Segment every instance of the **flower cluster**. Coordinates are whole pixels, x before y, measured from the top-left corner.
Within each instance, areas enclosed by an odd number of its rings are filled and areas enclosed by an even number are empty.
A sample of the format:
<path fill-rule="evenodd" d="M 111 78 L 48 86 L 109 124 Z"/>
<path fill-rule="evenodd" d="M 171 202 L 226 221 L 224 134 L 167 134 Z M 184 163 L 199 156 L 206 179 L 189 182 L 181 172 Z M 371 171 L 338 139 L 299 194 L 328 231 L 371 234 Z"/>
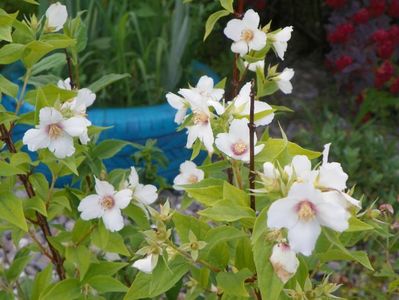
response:
<path fill-rule="evenodd" d="M 224 98 L 225 93 L 224 89 L 215 87 L 212 78 L 202 76 L 195 87 L 179 89 L 178 94 L 169 93 L 165 96 L 170 105 L 177 110 L 175 118 L 176 123 L 187 129 L 188 135 L 186 148 L 193 148 L 197 140 L 203 144 L 209 154 L 215 153 L 215 144 L 217 149 L 232 159 L 249 162 L 249 142 L 248 127 L 252 87 L 250 82 L 244 84 L 238 94 L 230 101 Z M 284 55 L 287 48 L 287 42 L 291 38 L 292 26 L 273 32 L 268 32 L 268 28 L 260 28 L 260 18 L 256 12 L 251 9 L 244 14 L 243 19 L 234 19 L 228 22 L 224 32 L 227 37 L 233 41 L 231 50 L 240 55 L 243 62 L 247 69 L 255 72 L 258 67 L 264 73 L 264 59 L 248 62 L 246 57 L 264 49 L 270 42 L 278 58 L 284 59 Z M 268 80 L 279 88 L 282 92 L 287 94 L 292 92 L 292 85 L 290 81 L 294 75 L 294 70 L 287 68 L 280 73 L 275 72 L 277 67 L 269 68 Z M 274 109 L 266 102 L 255 100 L 256 126 L 268 125 L 274 119 Z M 260 152 L 263 146 L 256 146 L 256 153 Z"/>
<path fill-rule="evenodd" d="M 77 96 L 63 103 L 56 103 L 54 107 L 45 107 L 40 110 L 39 117 L 39 124 L 34 128 L 27 131 L 23 138 L 23 143 L 27 146 L 30 151 L 36 151 L 40 149 L 48 148 L 56 157 L 61 159 L 73 155 L 75 151 L 74 142 L 74 137 L 78 137 L 82 144 L 86 144 L 90 140 L 88 136 L 88 127 L 92 124 L 86 117 L 86 113 L 87 107 L 91 106 L 95 101 L 96 95 L 86 88 L 77 91 Z M 62 89 L 72 90 L 69 78 L 64 81 L 58 81 L 58 87 Z"/>
<path fill-rule="evenodd" d="M 266 191 L 281 192 L 285 197 L 279 199 L 272 203 L 268 211 L 267 225 L 271 229 L 287 229 L 287 242 L 284 237 L 276 249 L 276 254 L 270 259 L 275 266 L 277 274 L 281 273 L 282 277 L 294 274 L 292 264 L 297 265 L 294 259 L 274 261 L 279 255 L 292 256 L 294 252 L 309 256 L 315 248 L 316 242 L 321 232 L 321 227 L 327 227 L 338 232 L 343 232 L 349 227 L 348 220 L 351 215 L 350 211 L 355 211 L 361 208 L 360 202 L 349 195 L 346 190 L 348 176 L 343 170 L 340 163 L 334 162 L 328 162 L 328 156 L 330 144 L 326 144 L 323 153 L 323 161 L 317 169 L 312 169 L 310 160 L 305 155 L 298 155 L 293 158 L 291 163 L 283 168 L 277 168 L 272 164 L 266 161 L 261 177 Z"/>
<path fill-rule="evenodd" d="M 397 84 L 398 80 L 398 76 L 395 77 L 395 73 L 387 69 L 387 65 L 393 63 L 397 58 L 399 53 L 396 48 L 399 44 L 399 26 L 394 24 L 394 20 L 399 17 L 399 0 L 346 1 L 340 0 L 327 0 L 326 2 L 333 10 L 330 19 L 330 24 L 327 26 L 328 32 L 327 38 L 331 45 L 331 51 L 327 56 L 327 64 L 334 73 L 341 87 L 355 94 L 362 92 L 365 88 L 374 87 L 378 89 L 386 88 L 394 94 L 398 92 Z"/>

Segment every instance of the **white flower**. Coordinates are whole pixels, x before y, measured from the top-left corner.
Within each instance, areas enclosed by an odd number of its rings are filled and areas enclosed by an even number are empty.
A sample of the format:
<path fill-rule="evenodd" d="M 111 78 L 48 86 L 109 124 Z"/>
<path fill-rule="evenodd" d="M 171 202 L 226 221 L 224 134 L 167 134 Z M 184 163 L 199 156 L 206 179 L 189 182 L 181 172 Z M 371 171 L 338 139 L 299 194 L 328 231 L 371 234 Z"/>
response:
<path fill-rule="evenodd" d="M 194 91 L 198 93 L 207 101 L 208 105 L 214 107 L 216 111 L 219 115 L 223 114 L 224 110 L 224 108 L 220 101 L 223 97 L 224 93 L 223 89 L 214 88 L 214 82 L 212 78 L 207 76 L 202 76 L 199 80 L 195 88 L 191 89 Z"/>
<path fill-rule="evenodd" d="M 351 206 L 354 206 L 361 209 L 361 205 L 360 201 L 355 199 L 344 192 L 347 186 L 346 183 L 349 176 L 344 172 L 340 163 L 334 162 L 328 162 L 329 151 L 331 143 L 324 145 L 323 157 L 323 161 L 321 167 L 320 165 L 319 174 L 316 184 L 317 187 L 323 190 L 328 190 L 322 194 L 326 200 L 331 201 L 335 201 L 347 208 Z"/>
<path fill-rule="evenodd" d="M 282 282 L 285 283 L 292 277 L 294 276 L 299 266 L 299 261 L 297 257 L 295 252 L 291 250 L 290 246 L 284 242 L 274 245 L 270 259 L 272 265 L 275 272 Z"/>
<path fill-rule="evenodd" d="M 279 172 L 274 166 L 271 162 L 265 162 L 263 165 L 263 176 L 268 179 L 275 180 L 279 178 Z"/>
<path fill-rule="evenodd" d="M 250 93 L 251 95 L 251 82 L 247 82 L 241 89 L 238 95 L 230 105 L 234 105 L 234 109 L 232 113 L 245 118 L 249 119 L 251 100 Z M 272 110 L 272 107 L 265 102 L 254 100 L 254 108 L 255 116 L 266 112 Z M 265 116 L 255 120 L 255 125 L 260 126 L 267 125 L 271 123 L 274 117 L 274 113 L 272 112 Z"/>
<path fill-rule="evenodd" d="M 303 155 L 297 155 L 293 157 L 291 164 L 284 167 L 284 170 L 290 179 L 294 178 L 296 182 L 305 182 L 310 183 L 313 185 L 318 175 L 318 171 L 312 170 L 311 163 L 307 156 Z"/>
<path fill-rule="evenodd" d="M 70 114 L 76 116 L 86 117 L 87 107 L 91 106 L 94 102 L 96 98 L 96 94 L 91 91 L 91 90 L 87 88 L 83 88 L 78 91 L 77 96 L 68 101 L 64 102 L 61 107 L 61 111 L 66 114 Z M 60 88 L 68 90 L 72 90 L 70 83 L 70 78 L 68 78 L 64 81 L 60 80 L 57 85 Z M 87 128 L 79 137 L 82 144 L 86 145 L 90 140 L 88 136 Z M 86 123 L 86 127 L 91 126 L 91 122 L 85 118 Z"/>
<path fill-rule="evenodd" d="M 81 213 L 80 217 L 84 220 L 89 220 L 97 218 L 102 218 L 103 221 L 106 228 L 112 232 L 121 230 L 124 226 L 123 218 L 120 211 L 128 206 L 132 198 L 132 191 L 129 189 L 123 189 L 117 192 L 111 184 L 105 181 L 101 181 L 95 178 L 95 186 L 96 194 L 93 194 L 86 197 L 80 202 L 78 209 Z"/>
<path fill-rule="evenodd" d="M 260 22 L 260 18 L 258 14 L 253 10 L 249 9 L 245 14 L 242 20 L 238 19 L 234 19 L 229 21 L 225 29 L 224 30 L 224 34 L 230 39 L 234 41 L 231 47 L 232 52 L 238 53 L 242 56 L 246 54 L 251 50 L 255 50 L 258 51 L 265 47 L 267 38 L 266 34 L 262 31 L 258 29 Z"/>
<path fill-rule="evenodd" d="M 195 92 L 190 90 L 185 90 L 184 93 L 193 113 L 193 125 L 187 127 L 188 133 L 186 148 L 192 148 L 195 140 L 199 139 L 205 146 L 209 153 L 213 153 L 213 147 L 214 139 L 213 132 L 211 126 L 211 115 L 206 101 L 203 101 L 202 96 Z"/>
<path fill-rule="evenodd" d="M 28 130 L 23 137 L 23 143 L 28 146 L 29 151 L 36 151 L 40 149 L 47 148 L 58 158 L 64 158 L 72 155 L 75 151 L 73 141 L 73 137 L 77 137 L 83 134 L 87 128 L 87 119 L 82 117 L 74 117 L 67 119 L 64 118 L 60 112 L 53 108 L 49 107 L 45 107 L 40 110 L 39 117 L 39 124 L 33 129 Z"/>
<path fill-rule="evenodd" d="M 189 103 L 183 98 L 177 95 L 170 92 L 165 95 L 170 106 L 177 110 L 174 121 L 176 122 L 174 123 L 180 124 L 182 123 L 187 113 Z"/>
<path fill-rule="evenodd" d="M 158 196 L 157 192 L 157 188 L 153 185 L 147 184 L 149 185 L 144 185 L 139 183 L 139 178 L 136 169 L 133 167 L 131 167 L 131 172 L 128 178 L 128 180 L 127 187 L 132 190 L 133 194 L 132 195 L 133 198 L 142 204 L 147 205 L 149 205 L 153 203 L 157 200 Z"/>
<path fill-rule="evenodd" d="M 143 272 L 148 274 L 152 273 L 153 269 L 156 267 L 158 259 L 158 255 L 150 254 L 145 257 L 146 258 L 140 259 L 135 261 L 132 266 L 135 268 L 136 268 Z"/>
<path fill-rule="evenodd" d="M 264 70 L 265 65 L 265 61 L 264 60 L 260 60 L 252 63 L 249 63 L 245 61 L 244 60 L 244 64 L 245 68 L 249 68 L 247 69 L 253 72 L 256 72 L 257 68 L 258 69 Z"/>
<path fill-rule="evenodd" d="M 248 124 L 248 120 L 244 119 L 234 119 L 231 124 L 228 133 L 222 133 L 218 134 L 215 143 L 218 149 L 230 157 L 237 160 L 241 160 L 245 162 L 249 162 L 250 158 L 250 138 Z M 254 153 L 256 155 L 263 149 L 264 145 L 259 145 L 255 146 Z M 256 145 L 257 141 L 256 133 L 254 136 L 254 144 Z"/>
<path fill-rule="evenodd" d="M 292 85 L 290 81 L 293 78 L 294 74 L 294 70 L 290 68 L 285 68 L 282 73 L 281 73 L 277 76 L 273 78 L 281 91 L 286 94 L 288 94 L 292 93 L 293 86 Z"/>
<path fill-rule="evenodd" d="M 348 221 L 349 215 L 345 209 L 340 205 L 334 202 L 325 201 L 320 191 L 314 188 L 311 184 L 305 183 L 295 183 L 291 188 L 286 197 L 273 202 L 268 211 L 267 227 L 277 229 L 284 228 L 288 228 L 288 241 L 293 251 L 302 253 L 307 256 L 311 254 L 315 246 L 318 237 L 321 231 L 321 226 L 325 226 L 339 232 L 346 230 L 349 226 Z"/>
<path fill-rule="evenodd" d="M 272 35 L 271 38 L 273 42 L 273 47 L 278 56 L 283 60 L 284 60 L 284 55 L 287 49 L 287 42 L 290 40 L 292 31 L 293 31 L 293 26 L 289 26 L 284 28 L 275 34 Z"/>
<path fill-rule="evenodd" d="M 180 186 L 182 185 L 191 184 L 197 183 L 204 179 L 204 171 L 201 170 L 197 168 L 197 166 L 194 162 L 190 161 L 186 161 L 180 165 L 180 174 L 175 177 L 174 182 L 174 189 L 177 190 L 182 190 L 184 189 Z"/>
<path fill-rule="evenodd" d="M 46 12 L 47 23 L 47 27 L 50 31 L 54 32 L 58 31 L 63 28 L 63 26 L 65 23 L 68 17 L 66 6 L 63 5 L 58 2 L 49 6 L 49 7 Z"/>

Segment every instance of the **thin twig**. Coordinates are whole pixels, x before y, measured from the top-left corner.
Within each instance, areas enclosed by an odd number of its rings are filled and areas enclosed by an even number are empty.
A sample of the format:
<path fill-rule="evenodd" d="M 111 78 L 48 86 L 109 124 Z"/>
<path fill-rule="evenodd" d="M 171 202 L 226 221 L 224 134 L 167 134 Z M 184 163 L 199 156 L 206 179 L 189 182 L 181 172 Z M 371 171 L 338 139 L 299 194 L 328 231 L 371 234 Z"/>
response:
<path fill-rule="evenodd" d="M 37 212 L 36 213 L 37 223 L 41 229 L 49 247 L 50 251 L 52 255 L 52 262 L 56 268 L 56 270 L 60 280 L 65 279 L 65 270 L 63 266 L 63 259 L 58 251 L 52 245 L 50 241 L 50 237 L 52 236 L 49 225 L 45 216 Z M 8 131 L 4 124 L 0 124 L 0 132 L 2 137 L 5 142 L 10 153 L 18 153 L 12 139 L 10 131 Z M 18 177 L 23 184 L 29 198 L 34 198 L 36 194 L 30 181 L 28 176 L 24 174 L 17 175 Z"/>
<path fill-rule="evenodd" d="M 70 81 L 71 89 L 73 89 L 77 86 L 76 85 L 74 81 L 73 72 L 72 62 L 71 57 L 70 57 L 68 52 L 66 48 L 65 50 L 66 59 L 67 63 L 68 73 Z"/>
<path fill-rule="evenodd" d="M 255 133 L 254 114 L 255 99 L 254 84 L 254 80 L 252 80 L 251 83 L 250 106 L 250 120 L 248 124 L 249 129 L 250 141 L 250 168 L 249 177 L 250 199 L 250 205 L 251 207 L 255 212 L 256 208 L 255 199 L 255 195 L 253 192 L 255 188 L 255 181 L 256 177 L 255 168 L 254 149 L 255 145 L 254 144 L 254 140 L 256 132 Z"/>

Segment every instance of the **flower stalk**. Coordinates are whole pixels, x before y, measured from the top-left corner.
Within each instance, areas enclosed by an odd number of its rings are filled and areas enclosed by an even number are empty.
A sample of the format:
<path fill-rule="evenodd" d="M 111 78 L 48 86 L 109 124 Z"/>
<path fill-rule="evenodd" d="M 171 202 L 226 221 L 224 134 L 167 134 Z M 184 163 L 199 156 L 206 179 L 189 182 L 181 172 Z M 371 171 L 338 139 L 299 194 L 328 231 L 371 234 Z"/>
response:
<path fill-rule="evenodd" d="M 250 120 L 248 124 L 249 129 L 250 141 L 250 167 L 249 178 L 250 200 L 250 204 L 251 208 L 255 211 L 256 209 L 255 198 L 255 194 L 252 192 L 255 188 L 255 180 L 256 176 L 255 169 L 255 144 L 254 140 L 256 132 L 255 131 L 255 119 L 254 115 L 255 107 L 255 99 L 254 84 L 254 80 L 251 81 L 250 105 Z"/>

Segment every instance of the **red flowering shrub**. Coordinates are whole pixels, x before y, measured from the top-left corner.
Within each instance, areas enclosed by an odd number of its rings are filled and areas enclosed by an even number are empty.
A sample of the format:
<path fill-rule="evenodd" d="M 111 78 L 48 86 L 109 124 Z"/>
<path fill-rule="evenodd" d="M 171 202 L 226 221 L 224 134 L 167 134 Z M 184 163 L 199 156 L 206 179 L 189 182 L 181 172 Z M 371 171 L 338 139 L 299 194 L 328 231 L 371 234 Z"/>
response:
<path fill-rule="evenodd" d="M 395 94 L 399 92 L 399 74 L 395 74 L 394 66 L 399 54 L 399 26 L 395 24 L 396 18 L 399 18 L 399 0 L 354 0 L 350 1 L 338 0 L 325 0 L 326 4 L 332 8 L 330 23 L 327 27 L 327 39 L 331 46 L 331 50 L 327 55 L 327 64 L 333 71 L 340 86 L 353 94 L 357 95 L 365 89 L 372 87 L 389 91 Z"/>

